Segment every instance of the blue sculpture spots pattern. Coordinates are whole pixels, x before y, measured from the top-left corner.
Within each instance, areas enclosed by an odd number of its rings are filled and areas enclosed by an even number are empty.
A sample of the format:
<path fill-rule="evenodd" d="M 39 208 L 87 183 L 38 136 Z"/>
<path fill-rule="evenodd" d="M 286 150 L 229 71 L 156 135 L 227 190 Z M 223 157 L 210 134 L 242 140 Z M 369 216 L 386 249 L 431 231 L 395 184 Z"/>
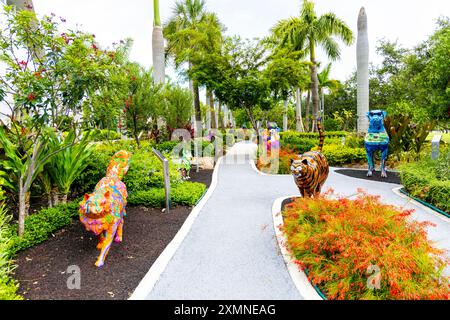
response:
<path fill-rule="evenodd" d="M 368 177 L 372 177 L 375 170 L 375 163 L 374 156 L 376 151 L 381 151 L 381 177 L 385 178 L 387 177 L 386 162 L 388 156 L 389 148 L 389 137 L 384 126 L 384 119 L 387 115 L 386 111 L 377 110 L 367 112 L 367 116 L 369 120 L 369 130 L 365 138 L 365 145 L 369 167 L 368 172 Z"/>

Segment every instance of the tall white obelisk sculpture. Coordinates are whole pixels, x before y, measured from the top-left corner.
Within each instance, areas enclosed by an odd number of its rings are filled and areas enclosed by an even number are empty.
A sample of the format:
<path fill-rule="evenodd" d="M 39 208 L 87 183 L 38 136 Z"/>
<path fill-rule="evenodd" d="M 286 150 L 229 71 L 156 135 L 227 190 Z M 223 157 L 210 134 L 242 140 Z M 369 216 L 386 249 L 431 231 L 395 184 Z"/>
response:
<path fill-rule="evenodd" d="M 358 21 L 357 55 L 357 114 L 358 118 L 357 127 L 357 132 L 367 132 L 369 125 L 368 120 L 366 115 L 369 110 L 369 48 L 367 15 L 363 6 L 359 12 Z"/>

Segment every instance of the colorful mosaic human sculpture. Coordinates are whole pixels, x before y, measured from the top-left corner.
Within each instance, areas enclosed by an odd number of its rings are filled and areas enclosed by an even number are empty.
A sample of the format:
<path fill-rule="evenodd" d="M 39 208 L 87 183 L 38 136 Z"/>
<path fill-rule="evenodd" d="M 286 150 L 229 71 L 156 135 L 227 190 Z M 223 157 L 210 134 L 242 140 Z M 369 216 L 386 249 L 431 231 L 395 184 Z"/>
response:
<path fill-rule="evenodd" d="M 387 178 L 386 161 L 388 157 L 389 147 L 389 137 L 384 126 L 384 119 L 387 115 L 386 111 L 377 110 L 367 112 L 367 116 L 369 120 L 369 129 L 367 134 L 365 138 L 365 145 L 368 162 L 368 172 L 367 176 L 372 177 L 375 171 L 375 161 L 374 156 L 376 151 L 381 151 L 381 178 Z"/>
<path fill-rule="evenodd" d="M 101 251 L 95 264 L 98 268 L 103 266 L 113 240 L 118 243 L 122 242 L 124 218 L 126 215 L 127 192 L 126 187 L 122 180 L 129 168 L 131 153 L 122 150 L 116 153 L 112 158 L 107 169 L 106 176 L 99 181 L 95 188 L 94 193 L 85 195 L 83 200 L 80 204 L 79 216 L 81 223 L 85 226 L 86 230 L 92 232 L 100 238 L 97 247 Z"/>
<path fill-rule="evenodd" d="M 263 135 L 263 139 L 264 143 L 266 146 L 267 152 L 271 152 L 277 150 L 279 150 L 280 146 L 280 142 L 279 129 L 276 123 L 271 122 L 267 124 L 267 128 L 264 132 Z"/>
<path fill-rule="evenodd" d="M 182 180 L 188 180 L 190 179 L 191 161 L 192 157 L 191 153 L 187 148 L 183 148 L 181 160 L 178 169 L 180 171 Z"/>

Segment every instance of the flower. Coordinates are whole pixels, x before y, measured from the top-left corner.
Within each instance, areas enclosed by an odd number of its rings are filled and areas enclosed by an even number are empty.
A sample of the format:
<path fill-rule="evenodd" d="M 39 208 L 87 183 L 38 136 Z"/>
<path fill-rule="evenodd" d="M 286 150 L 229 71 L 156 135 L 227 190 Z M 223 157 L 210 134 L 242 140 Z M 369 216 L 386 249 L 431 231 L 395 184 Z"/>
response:
<path fill-rule="evenodd" d="M 35 100 L 36 98 L 36 97 L 33 93 L 29 93 L 27 99 L 31 102 Z"/>

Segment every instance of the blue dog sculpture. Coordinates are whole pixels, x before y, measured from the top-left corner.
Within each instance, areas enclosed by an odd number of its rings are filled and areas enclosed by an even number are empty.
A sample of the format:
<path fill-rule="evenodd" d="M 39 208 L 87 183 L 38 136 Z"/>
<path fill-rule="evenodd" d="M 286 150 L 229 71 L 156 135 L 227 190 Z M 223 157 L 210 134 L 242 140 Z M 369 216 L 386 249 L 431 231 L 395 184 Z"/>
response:
<path fill-rule="evenodd" d="M 372 177 L 375 171 L 375 162 L 374 155 L 376 151 L 381 151 L 382 156 L 381 169 L 381 178 L 387 178 L 387 172 L 385 164 L 388 156 L 389 148 L 389 137 L 384 126 L 384 119 L 387 115 L 386 111 L 375 110 L 367 113 L 367 115 L 370 124 L 368 132 L 365 138 L 365 145 L 369 167 L 367 176 Z"/>

